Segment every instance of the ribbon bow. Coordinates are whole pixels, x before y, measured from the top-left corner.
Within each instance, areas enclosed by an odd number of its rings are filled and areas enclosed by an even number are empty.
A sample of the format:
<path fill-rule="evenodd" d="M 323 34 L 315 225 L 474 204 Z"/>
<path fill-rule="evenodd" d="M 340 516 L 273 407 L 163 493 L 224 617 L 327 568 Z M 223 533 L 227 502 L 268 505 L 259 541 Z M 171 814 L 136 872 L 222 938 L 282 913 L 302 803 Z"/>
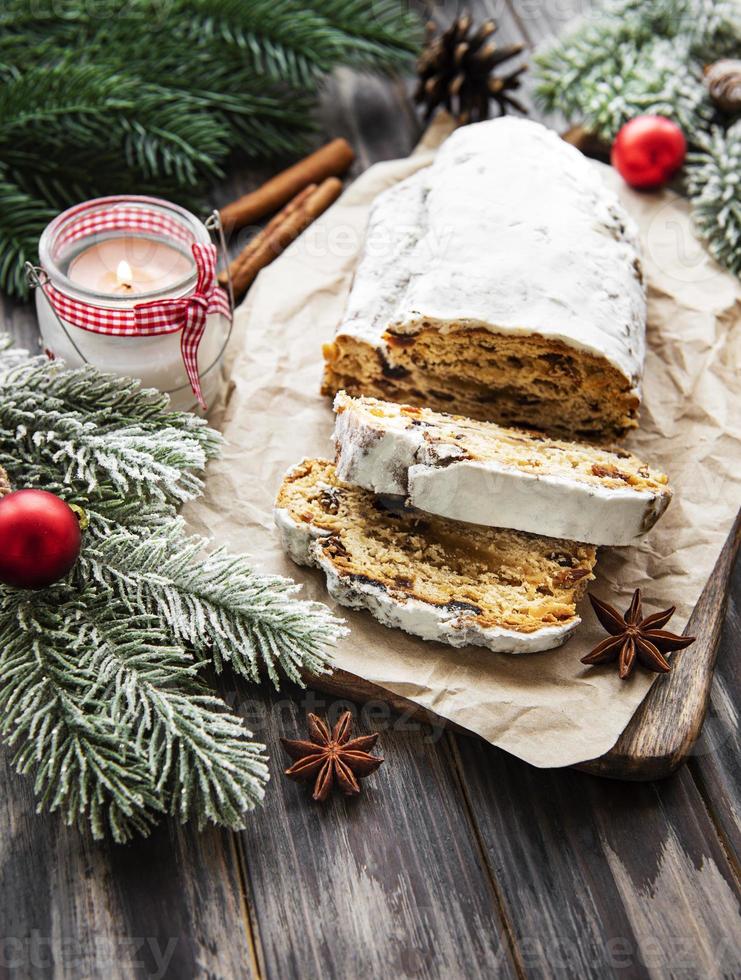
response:
<path fill-rule="evenodd" d="M 205 410 L 207 407 L 202 394 L 198 365 L 198 351 L 205 328 L 207 314 L 213 312 L 230 313 L 225 295 L 216 285 L 215 274 L 217 252 L 214 244 L 192 244 L 192 249 L 197 271 L 197 281 L 194 293 L 182 298 L 156 300 L 135 305 L 134 309 L 136 329 L 144 333 L 152 333 L 164 326 L 181 330 L 181 353 L 189 381 L 200 406 Z"/>

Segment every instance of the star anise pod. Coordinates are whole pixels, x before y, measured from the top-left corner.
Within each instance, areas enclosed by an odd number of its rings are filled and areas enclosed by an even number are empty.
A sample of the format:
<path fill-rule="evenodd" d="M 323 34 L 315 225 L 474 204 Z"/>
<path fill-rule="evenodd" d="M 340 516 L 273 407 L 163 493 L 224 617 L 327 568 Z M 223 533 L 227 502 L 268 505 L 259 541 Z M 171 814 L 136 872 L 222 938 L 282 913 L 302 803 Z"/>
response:
<path fill-rule="evenodd" d="M 374 746 L 379 736 L 375 733 L 350 739 L 352 716 L 351 711 L 346 711 L 341 716 L 331 731 L 324 721 L 314 714 L 308 713 L 309 740 L 280 739 L 284 748 L 296 762 L 285 771 L 286 776 L 299 780 L 315 779 L 312 798 L 318 802 L 327 798 L 335 781 L 345 795 L 357 795 L 361 791 L 358 779 L 370 775 L 383 763 L 383 758 L 371 755 L 368 750 Z"/>
<path fill-rule="evenodd" d="M 675 612 L 674 606 L 643 618 L 640 589 L 636 589 L 628 609 L 623 616 L 612 606 L 589 594 L 589 598 L 596 615 L 602 625 L 610 635 L 596 646 L 581 662 L 590 665 L 606 663 L 618 659 L 619 677 L 624 680 L 631 676 L 637 659 L 645 668 L 663 674 L 670 670 L 670 664 L 662 653 L 683 649 L 695 641 L 696 637 L 676 635 L 662 629 Z"/>

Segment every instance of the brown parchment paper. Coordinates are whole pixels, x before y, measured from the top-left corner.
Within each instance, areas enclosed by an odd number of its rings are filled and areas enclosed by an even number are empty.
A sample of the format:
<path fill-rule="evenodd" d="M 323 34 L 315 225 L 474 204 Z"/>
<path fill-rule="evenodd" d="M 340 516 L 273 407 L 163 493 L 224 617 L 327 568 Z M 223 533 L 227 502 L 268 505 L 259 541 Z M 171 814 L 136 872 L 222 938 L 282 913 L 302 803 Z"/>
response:
<path fill-rule="evenodd" d="M 669 473 L 676 495 L 665 516 L 637 548 L 600 549 L 594 593 L 625 608 L 636 585 L 642 587 L 646 612 L 675 603 L 678 611 L 668 627 L 680 633 L 713 567 L 739 504 L 741 427 L 738 394 L 740 284 L 714 264 L 692 233 L 686 203 L 670 192 L 641 195 L 628 189 L 611 169 L 596 163 L 640 226 L 649 286 L 648 349 L 640 430 L 630 436 L 626 446 Z M 257 569 L 288 576 L 303 584 L 302 595 L 332 604 L 320 572 L 296 567 L 280 550 L 272 519 L 272 504 L 284 471 L 303 456 L 333 456 L 331 404 L 319 396 L 323 342 L 330 341 L 341 317 L 372 200 L 380 191 L 430 162 L 439 130 L 411 158 L 374 165 L 282 257 L 261 273 L 237 315 L 231 354 L 231 388 L 225 403 L 210 416 L 227 437 L 226 452 L 209 469 L 206 494 L 185 512 L 191 526 L 220 544 L 249 553 Z M 563 648 L 539 654 L 516 656 L 426 642 L 377 624 L 368 614 L 335 608 L 349 622 L 350 634 L 336 649 L 337 666 L 421 704 L 539 767 L 565 766 L 600 756 L 614 744 L 654 679 L 640 670 L 626 683 L 610 668 L 588 669 L 578 661 L 602 635 L 587 601 L 580 607 L 583 623 Z"/>

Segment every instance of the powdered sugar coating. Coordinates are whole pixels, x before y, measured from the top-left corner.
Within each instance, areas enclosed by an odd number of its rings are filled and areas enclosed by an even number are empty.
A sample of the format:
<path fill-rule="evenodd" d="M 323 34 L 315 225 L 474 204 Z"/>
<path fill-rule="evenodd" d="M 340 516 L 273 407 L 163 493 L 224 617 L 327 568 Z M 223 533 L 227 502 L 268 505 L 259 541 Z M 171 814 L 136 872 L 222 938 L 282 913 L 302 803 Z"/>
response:
<path fill-rule="evenodd" d="M 339 479 L 378 493 L 404 496 L 414 508 L 451 519 L 493 527 L 507 527 L 522 531 L 600 545 L 629 545 L 652 528 L 670 502 L 671 491 L 639 490 L 629 486 L 615 488 L 560 473 L 530 473 L 501 461 L 468 459 L 459 447 L 426 438 L 435 428 L 416 424 L 399 413 L 398 406 L 386 403 L 383 416 L 374 416 L 362 410 L 362 404 L 340 392 L 335 399 L 336 472 Z"/>
<path fill-rule="evenodd" d="M 383 332 L 390 326 L 395 333 L 413 332 L 425 324 L 444 332 L 460 324 L 509 334 L 540 335 L 605 358 L 628 379 L 637 395 L 644 361 L 646 302 L 641 278 L 636 229 L 611 190 L 606 189 L 594 167 L 575 149 L 541 124 L 507 117 L 460 128 L 445 142 L 431 165 L 380 195 L 370 214 L 365 252 L 358 267 L 340 332 L 384 349 Z"/>

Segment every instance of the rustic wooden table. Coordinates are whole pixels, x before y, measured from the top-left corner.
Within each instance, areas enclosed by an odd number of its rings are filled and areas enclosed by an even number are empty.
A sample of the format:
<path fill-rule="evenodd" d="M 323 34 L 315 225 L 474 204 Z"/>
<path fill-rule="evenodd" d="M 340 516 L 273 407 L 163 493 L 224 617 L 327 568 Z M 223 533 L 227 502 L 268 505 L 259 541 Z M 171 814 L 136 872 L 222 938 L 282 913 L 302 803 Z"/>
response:
<path fill-rule="evenodd" d="M 324 808 L 310 803 L 304 788 L 281 777 L 284 761 L 278 738 L 304 733 L 306 711 L 337 713 L 344 704 L 314 692 L 289 688 L 278 694 L 225 681 L 224 694 L 268 746 L 273 777 L 265 801 L 241 835 L 164 825 L 149 839 L 124 846 L 95 843 L 50 816 L 36 816 L 30 784 L 12 773 L 6 752 L 1 757 L 0 976 L 16 978 L 248 978 L 359 978 L 624 977 L 721 978 L 741 975 L 739 896 L 739 749 L 736 713 L 741 684 L 734 648 L 738 646 L 741 575 L 737 572 L 725 624 L 709 716 L 689 763 L 672 777 L 656 784 L 618 783 L 571 771 L 539 771 L 478 740 L 391 715 L 382 703 L 355 705 L 361 730 L 380 729 L 385 764 L 365 785 L 360 799 L 335 798 Z M 420 132 L 403 82 L 391 83 L 340 72 L 329 88 L 320 117 L 325 136 L 345 135 L 358 150 L 357 173 L 374 161 L 408 154 Z M 501 39 L 535 42 L 561 28 L 566 18 L 588 5 L 581 0 L 479 1 L 471 5 L 476 16 L 496 15 Z M 5 327 L 26 347 L 36 345 L 36 325 L 29 306 L 5 304 Z M 219 204 L 260 182 L 254 171 L 221 189 Z M 456 9 L 447 2 L 443 20 Z"/>

